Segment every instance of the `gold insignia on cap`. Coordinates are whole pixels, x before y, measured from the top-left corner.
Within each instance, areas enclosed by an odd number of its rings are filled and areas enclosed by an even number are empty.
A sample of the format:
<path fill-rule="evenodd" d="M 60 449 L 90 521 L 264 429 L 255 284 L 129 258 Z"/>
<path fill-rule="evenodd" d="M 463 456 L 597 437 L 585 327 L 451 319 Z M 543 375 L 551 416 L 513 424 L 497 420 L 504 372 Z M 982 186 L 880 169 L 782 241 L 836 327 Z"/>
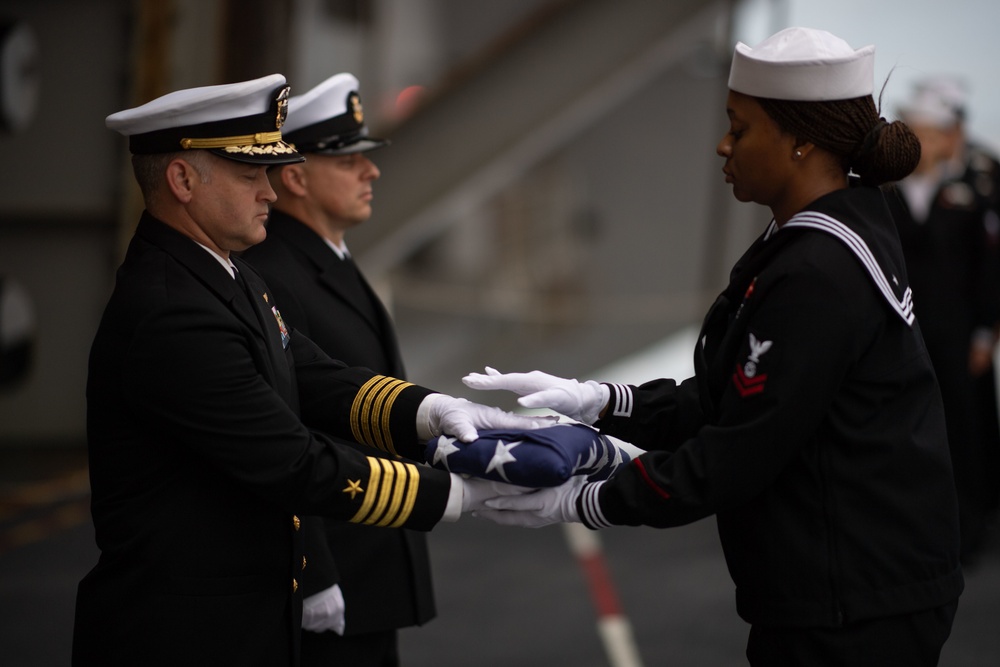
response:
<path fill-rule="evenodd" d="M 276 129 L 280 129 L 285 122 L 287 117 L 288 101 L 290 93 L 290 86 L 285 86 L 278 94 L 276 100 L 277 104 Z"/>
<path fill-rule="evenodd" d="M 348 486 L 341 491 L 346 494 L 350 494 L 353 501 L 358 493 L 364 494 L 364 490 L 361 486 L 360 478 L 358 481 L 352 480 L 348 480 Z"/>
<path fill-rule="evenodd" d="M 351 107 L 354 119 L 359 125 L 363 123 L 363 108 L 360 102 L 360 98 L 356 93 L 352 93 L 349 97 Z"/>
<path fill-rule="evenodd" d="M 280 132 L 275 132 L 278 136 L 278 142 L 264 145 L 255 145 L 257 144 L 245 145 L 207 146 L 205 148 L 224 148 L 225 152 L 230 153 L 238 153 L 252 155 L 270 155 L 293 154 L 296 152 L 294 148 L 280 139 Z"/>
<path fill-rule="evenodd" d="M 282 136 L 280 131 L 221 137 L 201 138 L 181 138 L 180 147 L 185 150 L 223 148 L 228 152 L 289 153 L 295 152 L 293 148 L 286 143 L 282 141 Z"/>

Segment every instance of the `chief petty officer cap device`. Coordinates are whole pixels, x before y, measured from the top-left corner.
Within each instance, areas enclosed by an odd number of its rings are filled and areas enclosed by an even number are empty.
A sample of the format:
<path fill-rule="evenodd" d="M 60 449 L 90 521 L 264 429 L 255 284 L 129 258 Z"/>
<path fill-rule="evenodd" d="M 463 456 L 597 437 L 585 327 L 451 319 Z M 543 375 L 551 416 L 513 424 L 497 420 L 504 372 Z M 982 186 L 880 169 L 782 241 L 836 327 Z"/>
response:
<path fill-rule="evenodd" d="M 364 123 L 363 110 L 358 92 L 359 84 L 357 78 L 348 73 L 340 73 L 329 78 L 304 94 L 289 99 L 289 110 L 285 130 L 285 138 L 300 152 L 327 155 L 343 155 L 368 151 L 390 144 L 385 140 L 368 136 L 368 129 Z"/>
<path fill-rule="evenodd" d="M 160 97 L 140 106 L 115 113 L 106 118 L 107 127 L 129 137 L 130 151 L 134 154 L 155 154 L 205 149 L 221 157 L 245 163 L 270 165 L 300 162 L 305 158 L 283 140 L 281 129 L 286 121 L 289 91 L 284 75 L 273 74 L 257 79 L 243 82 L 179 90 Z"/>
<path fill-rule="evenodd" d="M 855 50 L 844 40 L 828 32 L 809 28 L 793 27 L 778 32 L 752 48 L 741 42 L 736 45 L 732 61 L 728 86 L 731 90 L 758 98 L 797 101 L 823 101 L 853 99 L 873 94 L 874 87 L 874 58 L 875 46 L 871 45 Z"/>

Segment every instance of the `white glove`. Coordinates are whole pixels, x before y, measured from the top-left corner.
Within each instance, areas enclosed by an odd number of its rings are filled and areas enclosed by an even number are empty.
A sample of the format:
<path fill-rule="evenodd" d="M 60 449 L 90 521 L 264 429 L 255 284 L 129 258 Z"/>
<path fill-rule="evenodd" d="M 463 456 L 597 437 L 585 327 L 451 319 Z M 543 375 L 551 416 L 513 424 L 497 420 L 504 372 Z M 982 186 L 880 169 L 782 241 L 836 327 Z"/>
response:
<path fill-rule="evenodd" d="M 536 370 L 528 373 L 512 373 L 502 374 L 490 367 L 485 367 L 486 375 L 471 373 L 463 378 L 463 382 L 471 388 L 484 390 L 503 389 L 519 394 L 518 404 L 527 408 L 548 408 L 581 422 L 590 425 L 597 421 L 609 400 L 610 392 L 607 386 L 594 381 L 581 383 L 574 379 L 565 379 Z"/>
<path fill-rule="evenodd" d="M 302 628 L 307 631 L 316 632 L 332 631 L 341 636 L 345 629 L 345 604 L 342 592 L 337 583 L 331 587 L 308 597 L 303 600 Z"/>
<path fill-rule="evenodd" d="M 514 429 L 527 430 L 551 426 L 558 422 L 556 418 L 519 415 L 504 411 L 498 408 L 474 403 L 462 398 L 456 398 L 443 394 L 430 394 L 421 402 L 417 412 L 417 423 L 418 435 L 424 440 L 445 434 L 453 435 L 463 442 L 472 442 L 478 438 L 478 428 L 491 429 Z"/>
<path fill-rule="evenodd" d="M 464 493 L 462 507 L 462 513 L 472 512 L 487 508 L 490 500 L 499 498 L 532 493 L 535 489 L 495 481 L 477 478 L 463 479 L 464 487 Z"/>
<path fill-rule="evenodd" d="M 571 479 L 559 486 L 539 489 L 530 493 L 492 498 L 485 501 L 486 509 L 473 511 L 474 516 L 490 519 L 498 524 L 531 527 L 540 527 L 554 523 L 565 522 L 580 522 L 577 506 L 577 500 L 587 483 L 586 478 L 581 475 L 574 475 Z"/>
<path fill-rule="evenodd" d="M 466 478 L 451 472 L 451 487 L 444 515 L 441 520 L 447 522 L 457 521 L 462 514 L 486 508 L 485 501 L 501 496 L 521 494 L 533 491 L 531 487 L 523 487 L 490 480 L 475 478 Z"/>

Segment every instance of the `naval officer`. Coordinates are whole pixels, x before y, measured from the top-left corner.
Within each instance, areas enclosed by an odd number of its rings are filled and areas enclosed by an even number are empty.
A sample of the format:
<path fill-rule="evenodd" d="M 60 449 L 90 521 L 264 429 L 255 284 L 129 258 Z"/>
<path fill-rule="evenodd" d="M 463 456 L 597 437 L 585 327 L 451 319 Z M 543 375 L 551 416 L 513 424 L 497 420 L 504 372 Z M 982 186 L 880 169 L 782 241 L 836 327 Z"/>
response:
<path fill-rule="evenodd" d="M 309 564 L 302 547 L 300 514 L 322 514 L 358 524 L 425 530 L 476 506 L 478 486 L 453 475 L 399 459 L 375 458 L 333 443 L 324 432 L 420 462 L 425 439 L 443 432 L 471 441 L 479 428 L 512 423 L 530 428 L 535 422 L 333 360 L 310 340 L 284 323 L 275 296 L 257 273 L 233 254 L 260 242 L 274 193 L 266 177 L 268 168 L 304 159 L 282 137 L 289 91 L 280 73 L 245 82 L 177 91 L 107 118 L 108 127 L 128 137 L 134 171 L 145 205 L 91 349 L 87 389 L 88 436 L 93 518 L 100 558 L 78 587 L 73 653 L 74 665 L 297 665 L 303 599 L 299 580 Z"/>

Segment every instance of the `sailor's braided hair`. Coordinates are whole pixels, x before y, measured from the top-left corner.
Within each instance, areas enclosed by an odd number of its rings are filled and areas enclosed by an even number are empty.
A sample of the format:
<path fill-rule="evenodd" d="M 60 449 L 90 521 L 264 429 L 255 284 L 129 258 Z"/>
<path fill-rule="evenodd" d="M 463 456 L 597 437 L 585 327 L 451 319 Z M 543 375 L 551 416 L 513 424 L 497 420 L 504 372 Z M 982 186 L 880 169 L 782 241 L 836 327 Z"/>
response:
<path fill-rule="evenodd" d="M 852 99 L 825 101 L 796 101 L 756 98 L 768 115 L 786 132 L 800 140 L 813 143 L 837 156 L 845 173 L 851 171 L 859 177 L 863 185 L 877 186 L 900 180 L 913 171 L 920 158 L 920 143 L 910 128 L 900 121 L 888 122 L 880 116 L 872 95 Z"/>

